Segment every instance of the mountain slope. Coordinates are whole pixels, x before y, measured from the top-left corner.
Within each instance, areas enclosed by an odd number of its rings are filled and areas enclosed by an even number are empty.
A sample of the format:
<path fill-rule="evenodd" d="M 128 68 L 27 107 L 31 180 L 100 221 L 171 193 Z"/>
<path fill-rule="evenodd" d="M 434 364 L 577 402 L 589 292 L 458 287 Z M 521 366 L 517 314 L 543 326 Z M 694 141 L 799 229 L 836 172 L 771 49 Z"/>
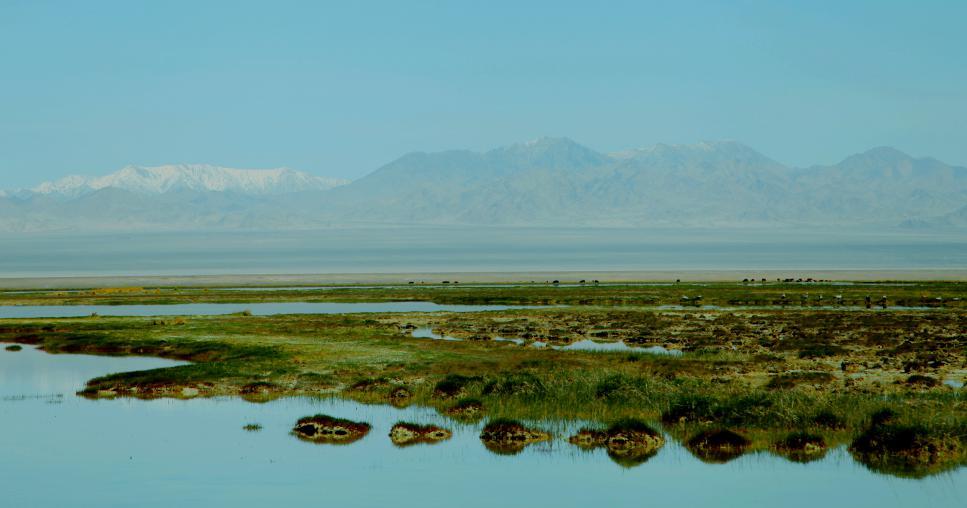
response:
<path fill-rule="evenodd" d="M 797 171 L 793 191 L 797 197 L 795 213 L 801 216 L 833 218 L 847 222 L 906 219 L 942 215 L 967 203 L 967 168 L 951 166 L 931 158 L 914 158 L 893 148 L 879 147 L 847 158 L 834 166 L 820 166 Z"/>

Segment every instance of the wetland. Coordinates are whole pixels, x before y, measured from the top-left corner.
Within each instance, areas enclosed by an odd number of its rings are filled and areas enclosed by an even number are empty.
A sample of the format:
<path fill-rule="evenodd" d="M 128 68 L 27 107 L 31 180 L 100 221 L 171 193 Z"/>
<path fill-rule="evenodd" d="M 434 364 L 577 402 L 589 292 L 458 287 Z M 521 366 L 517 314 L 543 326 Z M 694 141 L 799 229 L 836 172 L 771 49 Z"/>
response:
<path fill-rule="evenodd" d="M 148 486 L 154 474 L 184 476 L 185 489 L 202 493 L 205 482 L 226 481 L 235 491 L 205 494 L 248 504 L 246 481 L 293 503 L 319 493 L 298 481 L 315 469 L 331 498 L 351 505 L 363 476 L 391 491 L 407 483 L 429 486 L 418 496 L 405 496 L 404 504 L 444 505 L 448 489 L 480 489 L 479 505 L 524 502 L 582 505 L 594 491 L 626 502 L 646 485 L 651 498 L 740 506 L 758 502 L 790 502 L 790 492 L 802 492 L 802 504 L 822 498 L 856 506 L 903 506 L 929 499 L 932 506 L 961 506 L 967 497 L 967 401 L 962 383 L 967 375 L 967 312 L 964 282 L 842 285 L 824 282 L 669 283 L 665 285 L 558 284 L 359 288 L 226 291 L 215 288 L 69 288 L 0 294 L 0 341 L 23 350 L 1 350 L 6 451 L 1 480 L 22 504 L 54 505 L 58 492 L 30 493 L 17 487 L 25 475 L 48 477 L 69 466 L 27 459 L 28 449 L 104 447 L 112 458 L 73 476 L 91 482 L 96 472 Z M 512 500 L 482 485 L 515 470 L 521 484 Z M 122 469 L 120 457 L 129 451 L 149 464 Z M 175 452 L 201 448 L 204 458 L 198 465 Z M 325 313 L 299 312 L 306 305 L 343 305 Z M 120 504 L 132 493 L 120 487 L 104 497 Z M 258 312 L 259 305 L 293 305 L 278 312 Z M 225 468 L 214 475 L 198 472 L 216 463 Z M 205 313 L 206 305 L 224 305 L 223 313 Z M 40 503 L 27 503 L 30 495 L 48 496 Z M 715 489 L 689 489 L 690 484 L 712 485 Z M 601 489 L 576 489 L 584 481 Z"/>

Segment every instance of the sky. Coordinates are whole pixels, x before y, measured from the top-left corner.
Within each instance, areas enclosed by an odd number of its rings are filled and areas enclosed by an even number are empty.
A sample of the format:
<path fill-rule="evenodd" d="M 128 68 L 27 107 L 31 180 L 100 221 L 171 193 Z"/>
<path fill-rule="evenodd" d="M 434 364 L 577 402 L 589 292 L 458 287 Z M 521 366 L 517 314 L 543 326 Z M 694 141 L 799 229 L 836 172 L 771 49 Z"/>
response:
<path fill-rule="evenodd" d="M 852 153 L 883 145 L 967 166 L 967 29 L 967 1 L 649 2 L 488 1 L 482 2 L 164 1 L 88 1 L 0 0 L 0 190 L 26 187 L 69 174 L 106 174 L 129 164 L 206 163 L 245 168 L 289 167 L 325 176 L 357 178 L 407 152 L 466 148 L 482 150 L 545 136 L 566 136 L 601 151 L 712 140 L 739 140 L 784 163 L 796 166 L 834 163 Z"/>

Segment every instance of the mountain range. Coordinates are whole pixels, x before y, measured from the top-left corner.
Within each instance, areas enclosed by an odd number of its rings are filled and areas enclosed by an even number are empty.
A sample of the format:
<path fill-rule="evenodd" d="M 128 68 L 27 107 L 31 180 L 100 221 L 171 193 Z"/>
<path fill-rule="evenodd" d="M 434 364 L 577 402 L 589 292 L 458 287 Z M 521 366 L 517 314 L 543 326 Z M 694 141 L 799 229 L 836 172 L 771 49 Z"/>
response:
<path fill-rule="evenodd" d="M 449 224 L 527 226 L 676 227 L 742 227 L 837 226 L 928 228 L 967 228 L 967 168 L 949 165 L 932 158 L 916 158 L 886 146 L 853 155 L 834 165 L 790 168 L 738 142 L 715 142 L 690 145 L 662 145 L 607 154 L 593 150 L 566 138 L 544 138 L 482 152 L 463 150 L 407 154 L 353 182 L 315 176 L 289 169 L 243 170 L 204 165 L 130 166 L 110 175 L 98 177 L 69 177 L 27 190 L 0 192 L 0 231 L 250 229 L 302 229 L 373 224 Z"/>
<path fill-rule="evenodd" d="M 182 164 L 151 167 L 128 166 L 114 173 L 100 177 L 70 176 L 51 182 L 45 182 L 30 190 L 31 193 L 69 197 L 76 197 L 107 188 L 111 188 L 144 194 L 161 194 L 173 191 L 222 192 L 232 192 L 255 195 L 272 194 L 318 190 L 326 190 L 350 182 L 346 180 L 320 177 L 286 168 L 245 170 L 198 164 Z"/>

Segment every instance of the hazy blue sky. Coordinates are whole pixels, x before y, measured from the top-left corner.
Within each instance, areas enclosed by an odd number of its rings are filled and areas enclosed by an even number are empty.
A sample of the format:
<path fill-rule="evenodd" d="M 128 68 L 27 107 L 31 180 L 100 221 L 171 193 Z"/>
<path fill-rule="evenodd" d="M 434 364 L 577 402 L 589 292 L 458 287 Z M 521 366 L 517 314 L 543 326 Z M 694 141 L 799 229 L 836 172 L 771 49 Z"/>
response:
<path fill-rule="evenodd" d="M 238 167 L 287 166 L 325 175 L 357 177 L 408 151 L 459 148 L 483 149 L 546 135 L 567 136 L 599 150 L 722 139 L 740 140 L 783 162 L 796 165 L 831 162 L 876 145 L 892 145 L 916 155 L 932 155 L 951 163 L 967 164 L 967 1 L 649 2 L 406 2 L 80 1 L 0 0 L 0 188 L 18 187 L 70 173 L 106 173 L 127 164 L 205 162 Z"/>

